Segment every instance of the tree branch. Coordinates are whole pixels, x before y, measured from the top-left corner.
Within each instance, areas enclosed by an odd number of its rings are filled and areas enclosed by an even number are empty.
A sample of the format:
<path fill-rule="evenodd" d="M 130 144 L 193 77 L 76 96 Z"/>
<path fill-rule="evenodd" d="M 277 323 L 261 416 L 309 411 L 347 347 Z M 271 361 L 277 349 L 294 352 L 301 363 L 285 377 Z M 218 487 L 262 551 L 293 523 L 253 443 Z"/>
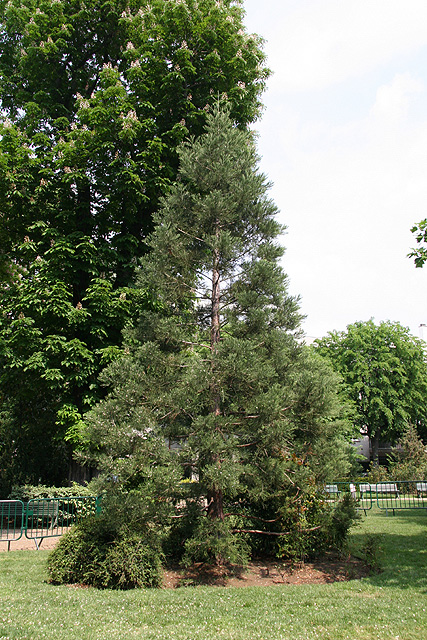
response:
<path fill-rule="evenodd" d="M 177 227 L 177 230 L 183 234 L 189 237 L 197 240 L 206 244 L 206 240 L 203 239 L 197 236 L 191 234 Z"/>
<path fill-rule="evenodd" d="M 210 345 L 203 343 L 192 342 L 186 341 L 182 341 L 183 344 L 193 346 L 197 346 L 206 348 L 210 350 L 212 349 L 211 345 Z"/>
<path fill-rule="evenodd" d="M 234 533 L 256 533 L 264 535 L 273 536 L 284 536 L 289 535 L 293 533 L 292 531 L 284 532 L 271 532 L 259 530 L 251 529 L 238 529 L 236 528 L 231 531 Z M 310 532 L 321 529 L 320 525 L 312 528 L 304 529 L 300 529 L 299 532 L 304 533 Z"/>

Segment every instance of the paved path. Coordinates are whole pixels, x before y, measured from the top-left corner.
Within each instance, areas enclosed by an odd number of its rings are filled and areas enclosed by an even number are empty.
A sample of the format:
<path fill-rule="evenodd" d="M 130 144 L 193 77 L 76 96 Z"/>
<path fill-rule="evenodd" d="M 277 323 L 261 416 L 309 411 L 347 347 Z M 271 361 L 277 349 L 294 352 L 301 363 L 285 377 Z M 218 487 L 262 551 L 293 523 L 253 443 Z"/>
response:
<path fill-rule="evenodd" d="M 11 540 L 10 547 L 10 551 L 23 550 L 35 550 L 36 548 L 34 540 L 26 538 L 24 534 L 20 539 L 16 540 Z M 43 549 L 53 549 L 59 541 L 60 536 L 55 537 L 48 537 L 44 538 L 40 548 Z M 7 541 L 0 541 L 0 552 L 8 552 L 8 545 Z"/>

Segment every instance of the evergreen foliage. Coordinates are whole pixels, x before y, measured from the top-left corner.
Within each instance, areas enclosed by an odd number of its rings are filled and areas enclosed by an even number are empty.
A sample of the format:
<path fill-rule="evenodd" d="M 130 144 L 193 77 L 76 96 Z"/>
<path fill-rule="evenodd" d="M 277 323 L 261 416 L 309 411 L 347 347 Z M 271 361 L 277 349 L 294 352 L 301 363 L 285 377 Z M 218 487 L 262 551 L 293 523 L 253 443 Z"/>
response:
<path fill-rule="evenodd" d="M 129 513 L 129 527 L 123 527 L 122 518 L 120 527 L 110 504 L 107 518 L 101 515 L 88 517 L 64 535 L 48 557 L 48 581 L 54 584 L 63 584 L 76 583 L 89 585 L 99 588 L 125 589 L 145 587 L 160 587 L 162 579 L 162 567 L 163 555 L 161 549 L 161 538 L 155 536 Z"/>
<path fill-rule="evenodd" d="M 106 479 L 114 477 L 123 489 L 137 487 L 154 497 L 157 492 L 146 489 L 162 480 L 168 482 L 177 462 L 193 482 L 176 484 L 168 500 L 177 507 L 172 527 L 187 532 L 180 549 L 187 560 L 229 561 L 245 555 L 262 528 L 271 542 L 269 551 L 277 550 L 277 539 L 286 535 L 287 507 L 305 495 L 308 486 L 332 473 L 342 475 L 349 469 L 345 455 L 329 468 L 319 460 L 311 464 L 314 451 L 343 447 L 343 435 L 348 426 L 343 405 L 337 397 L 338 383 L 330 368 L 300 342 L 298 301 L 287 292 L 287 279 L 279 263 L 284 251 L 279 243 L 283 228 L 276 221 L 277 208 L 268 196 L 268 182 L 259 172 L 253 136 L 235 126 L 228 107 L 216 106 L 207 119 L 206 133 L 179 146 L 179 176 L 154 217 L 156 228 L 147 241 L 151 252 L 144 258 L 139 275 L 139 287 L 153 291 L 158 307 L 142 311 L 138 325 L 128 330 L 124 357 L 108 366 L 101 378 L 109 389 L 108 397 L 87 415 L 85 459 L 98 464 Z M 320 512 L 330 508 L 319 499 Z M 169 461 L 165 443 L 172 445 Z"/>
<path fill-rule="evenodd" d="M 389 461 L 388 467 L 391 479 L 405 481 L 411 480 L 416 481 L 427 479 L 427 447 L 421 438 L 420 438 L 416 429 L 412 424 L 409 424 L 403 434 L 399 441 L 400 449 L 397 449 Z"/>
<path fill-rule="evenodd" d="M 71 447 L 80 442 L 82 417 L 99 397 L 98 372 L 117 355 L 124 325 L 135 316 L 135 311 L 151 303 L 148 295 L 133 289 L 134 269 L 139 257 L 147 250 L 144 240 L 152 228 L 152 214 L 177 172 L 176 146 L 188 135 L 202 132 L 206 111 L 218 95 L 228 94 L 235 121 L 243 128 L 256 118 L 260 109 L 259 97 L 267 76 L 260 39 L 245 32 L 241 2 L 229 0 L 152 0 L 116 0 L 107 3 L 102 0 L 12 0 L 0 3 L 0 100 L 2 109 L 0 127 L 0 285 L 2 312 L 0 316 L 0 396 L 1 463 L 17 481 L 58 483 L 62 478 Z"/>

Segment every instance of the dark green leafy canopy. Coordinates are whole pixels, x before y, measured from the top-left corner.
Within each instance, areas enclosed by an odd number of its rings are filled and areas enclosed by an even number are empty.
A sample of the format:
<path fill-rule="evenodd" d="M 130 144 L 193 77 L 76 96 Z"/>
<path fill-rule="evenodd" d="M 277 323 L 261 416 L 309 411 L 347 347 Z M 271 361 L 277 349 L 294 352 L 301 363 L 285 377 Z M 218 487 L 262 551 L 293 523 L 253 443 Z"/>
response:
<path fill-rule="evenodd" d="M 4 118 L 2 130 L 4 193 L 7 199 L 3 208 L 6 247 L 8 252 L 30 232 L 31 240 L 43 240 L 44 251 L 52 238 L 77 233 L 73 246 L 83 237 L 90 237 L 97 250 L 98 272 L 102 269 L 120 284 L 128 284 L 130 260 L 141 251 L 140 241 L 151 227 L 151 214 L 157 207 L 158 198 L 176 171 L 176 146 L 189 132 L 197 134 L 202 130 L 206 109 L 218 94 L 227 93 L 233 105 L 233 116 L 242 126 L 253 121 L 259 112 L 259 97 L 267 73 L 263 68 L 264 58 L 257 39 L 243 31 L 241 7 L 230 2 L 158 0 L 149 5 L 143 2 L 15 2 L 3 3 L 0 66 L 1 76 L 0 95 Z M 49 230 L 33 226 L 39 219 L 49 224 Z"/>
<path fill-rule="evenodd" d="M 349 395 L 357 407 L 356 423 L 359 428 L 364 428 L 377 446 L 380 439 L 395 442 L 404 432 L 408 422 L 412 422 L 419 430 L 420 434 L 424 433 L 427 425 L 427 362 L 423 343 L 398 323 L 384 322 L 377 325 L 371 320 L 348 325 L 346 332 L 331 332 L 327 337 L 317 341 L 317 351 L 330 359 L 334 369 L 342 375 Z"/>
<path fill-rule="evenodd" d="M 256 118 L 260 109 L 259 98 L 267 76 L 260 40 L 245 33 L 240 2 L 205 0 L 161 0 L 132 2 L 13 0 L 0 3 L 0 96 L 2 119 L 0 126 L 0 265 L 2 312 L 0 320 L 0 361 L 3 373 L 0 383 L 19 425 L 23 420 L 20 407 L 28 406 L 34 394 L 43 399 L 44 416 L 49 416 L 49 433 L 78 439 L 81 415 L 100 393 L 96 380 L 101 367 L 115 356 L 123 327 L 141 304 L 150 304 L 149 297 L 131 290 L 135 266 L 146 247 L 143 241 L 152 228 L 152 214 L 177 173 L 177 145 L 189 134 L 200 134 L 209 107 L 219 95 L 228 94 L 235 122 L 243 128 Z M 30 410 L 28 424 L 40 413 Z M 40 429 L 34 426 L 34 438 Z"/>

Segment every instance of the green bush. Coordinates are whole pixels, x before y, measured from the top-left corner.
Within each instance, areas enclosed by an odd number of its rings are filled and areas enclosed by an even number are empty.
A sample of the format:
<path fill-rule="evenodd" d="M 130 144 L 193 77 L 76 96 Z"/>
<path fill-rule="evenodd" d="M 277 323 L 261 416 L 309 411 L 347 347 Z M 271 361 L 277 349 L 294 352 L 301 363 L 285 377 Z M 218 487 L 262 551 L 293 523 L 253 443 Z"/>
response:
<path fill-rule="evenodd" d="M 282 516 L 279 524 L 284 535 L 276 539 L 276 555 L 280 558 L 294 560 L 302 560 L 311 559 L 329 549 L 341 549 L 345 544 L 350 528 L 359 517 L 356 510 L 356 505 L 350 494 L 345 494 L 339 502 L 333 505 L 326 502 L 323 495 L 313 490 L 309 492 L 301 493 L 298 499 L 289 500 L 282 510 Z"/>
<path fill-rule="evenodd" d="M 242 536 L 232 532 L 227 522 L 219 520 L 213 520 L 203 515 L 190 538 L 185 541 L 185 551 L 182 562 L 186 567 L 195 562 L 220 565 L 225 564 L 233 564 L 246 565 L 249 557 L 249 548 Z"/>
<path fill-rule="evenodd" d="M 50 487 L 43 485 L 31 485 L 29 484 L 13 486 L 8 498 L 8 499 L 19 500 L 26 502 L 32 499 L 48 499 L 88 496 L 92 496 L 93 492 L 89 487 L 74 483 L 70 486 L 64 487 Z"/>
<path fill-rule="evenodd" d="M 55 550 L 50 554 L 48 562 L 49 581 L 56 584 L 71 583 L 82 583 L 101 588 L 126 589 L 137 587 L 160 586 L 162 578 L 161 565 L 163 560 L 162 545 L 167 529 L 160 515 L 165 507 L 163 501 L 158 505 L 154 499 L 136 492 L 119 493 L 103 496 L 101 515 L 87 517 L 62 538 Z"/>
<path fill-rule="evenodd" d="M 370 570 L 376 573 L 380 572 L 382 568 L 381 563 L 381 558 L 383 550 L 382 545 L 384 534 L 370 533 L 365 536 L 365 539 L 361 549 L 362 556 Z"/>
<path fill-rule="evenodd" d="M 142 540 L 137 536 L 132 536 L 115 542 L 108 551 L 104 561 L 104 583 L 95 586 L 106 587 L 116 589 L 131 589 L 137 587 L 160 587 L 162 583 L 162 561 L 163 557 L 159 550 L 153 548 Z"/>
<path fill-rule="evenodd" d="M 389 472 L 387 468 L 383 466 L 377 465 L 371 462 L 366 476 L 364 482 L 372 483 L 373 484 L 390 481 L 391 479 Z"/>
<path fill-rule="evenodd" d="M 342 549 L 345 545 L 347 541 L 350 529 L 356 521 L 360 520 L 360 515 L 357 510 L 356 502 L 350 493 L 345 493 L 332 510 L 330 516 L 330 521 L 327 527 L 326 544 L 329 548 Z"/>
<path fill-rule="evenodd" d="M 107 539 L 100 545 L 100 530 L 95 521 L 95 517 L 87 519 L 63 535 L 55 549 L 49 554 L 47 566 L 48 574 L 48 581 L 53 584 L 92 584 L 102 565 L 107 551 Z"/>
<path fill-rule="evenodd" d="M 396 481 L 416 481 L 427 479 L 427 447 L 419 436 L 415 427 L 409 424 L 399 443 L 401 446 L 400 450 L 395 450 L 394 455 L 390 457 L 389 464 L 389 468 L 390 478 Z"/>
<path fill-rule="evenodd" d="M 48 581 L 53 584 L 81 583 L 99 588 L 128 589 L 139 587 L 157 587 L 161 585 L 162 577 L 162 554 L 159 546 L 146 536 L 117 527 L 117 522 L 104 516 L 89 516 L 62 537 L 57 546 L 48 556 Z"/>

